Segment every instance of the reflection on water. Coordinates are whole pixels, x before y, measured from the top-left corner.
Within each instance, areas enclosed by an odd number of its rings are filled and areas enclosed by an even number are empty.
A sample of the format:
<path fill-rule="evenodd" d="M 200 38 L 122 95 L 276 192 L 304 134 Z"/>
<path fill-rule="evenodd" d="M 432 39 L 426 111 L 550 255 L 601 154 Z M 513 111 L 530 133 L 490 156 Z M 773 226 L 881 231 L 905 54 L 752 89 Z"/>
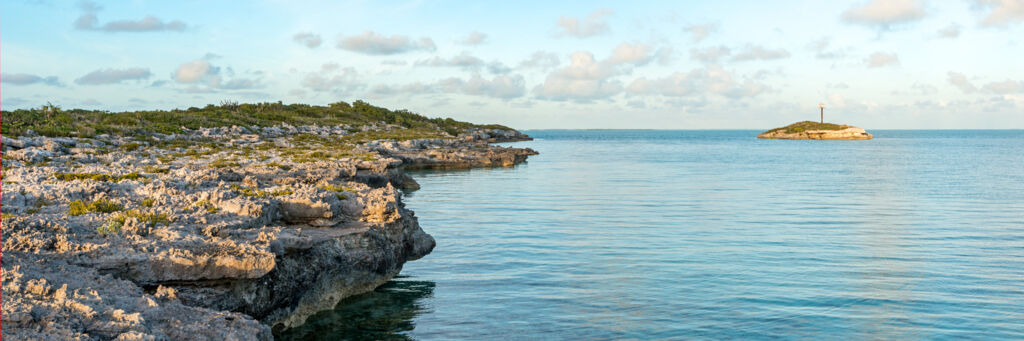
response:
<path fill-rule="evenodd" d="M 399 276 L 372 292 L 348 298 L 340 302 L 335 310 L 322 312 L 310 317 L 307 324 L 276 336 L 276 340 L 396 340 L 411 339 L 400 333 L 414 330 L 413 319 L 418 315 L 428 311 L 422 299 L 433 296 L 435 282 L 411 280 L 404 276 Z"/>

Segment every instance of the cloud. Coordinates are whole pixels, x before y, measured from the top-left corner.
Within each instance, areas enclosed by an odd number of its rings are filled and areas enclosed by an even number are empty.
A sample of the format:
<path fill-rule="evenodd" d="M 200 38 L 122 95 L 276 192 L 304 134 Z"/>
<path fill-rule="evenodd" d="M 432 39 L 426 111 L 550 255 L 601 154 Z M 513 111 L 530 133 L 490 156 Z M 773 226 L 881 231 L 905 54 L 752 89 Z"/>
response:
<path fill-rule="evenodd" d="M 810 49 L 816 52 L 815 57 L 818 59 L 833 59 L 842 57 L 845 55 L 841 52 L 837 51 L 830 51 L 829 47 L 831 43 L 831 37 L 823 37 L 810 43 L 808 46 Z"/>
<path fill-rule="evenodd" d="M 910 89 L 915 90 L 922 95 L 930 95 L 934 94 L 938 92 L 937 88 L 931 85 L 919 83 L 915 83 Z"/>
<path fill-rule="evenodd" d="M 560 61 L 558 55 L 552 52 L 536 51 L 531 56 L 531 57 L 519 63 L 519 66 L 523 68 L 529 68 L 548 69 L 556 67 L 560 64 Z"/>
<path fill-rule="evenodd" d="M 525 80 L 521 75 L 497 76 L 489 80 L 479 74 L 475 74 L 467 80 L 459 78 L 448 78 L 432 83 L 413 83 L 395 87 L 384 85 L 378 85 L 371 90 L 372 94 L 380 96 L 396 95 L 400 94 L 415 95 L 442 93 L 448 94 L 455 93 L 496 98 L 508 100 L 525 96 Z"/>
<path fill-rule="evenodd" d="M 732 50 L 724 46 L 718 46 L 716 47 L 710 47 L 702 49 L 694 48 L 690 50 L 690 55 L 691 59 L 706 63 L 717 63 L 721 59 L 730 55 Z"/>
<path fill-rule="evenodd" d="M 44 77 L 36 75 L 23 73 L 18 73 L 14 74 L 4 74 L 0 75 L 0 83 L 12 85 L 25 85 L 40 84 L 54 86 L 59 86 L 63 85 L 59 81 L 58 77 L 54 76 Z"/>
<path fill-rule="evenodd" d="M 478 68 L 484 65 L 486 63 L 481 59 L 470 55 L 466 52 L 462 52 L 460 55 L 454 56 L 448 59 L 441 58 L 436 56 L 432 58 L 420 60 L 414 63 L 414 65 L 419 66 L 444 67 L 474 68 Z"/>
<path fill-rule="evenodd" d="M 180 65 L 174 75 L 174 79 L 180 83 L 193 83 L 198 82 L 209 76 L 215 75 L 219 72 L 219 68 L 213 67 L 207 60 L 196 60 Z"/>
<path fill-rule="evenodd" d="M 506 100 L 521 97 L 525 94 L 525 80 L 521 75 L 501 76 L 496 76 L 490 80 L 485 79 L 478 74 L 474 74 L 470 79 L 464 80 L 457 78 L 450 78 L 443 80 L 439 83 L 445 92 L 456 92 L 466 94 L 498 98 Z"/>
<path fill-rule="evenodd" d="M 301 44 L 311 49 L 318 47 L 322 44 L 322 40 L 320 35 L 309 32 L 301 32 L 293 35 L 293 40 L 297 43 Z"/>
<path fill-rule="evenodd" d="M 621 82 L 608 79 L 618 74 L 612 63 L 598 63 L 590 52 L 576 52 L 571 55 L 569 66 L 558 70 L 548 75 L 543 83 L 533 90 L 541 98 L 561 101 L 572 100 L 583 102 L 610 97 L 621 92 L 623 88 Z"/>
<path fill-rule="evenodd" d="M 886 28 L 892 25 L 907 23 L 922 19 L 925 15 L 923 0 L 872 0 L 862 5 L 855 5 L 842 14 L 842 19 L 849 23 Z"/>
<path fill-rule="evenodd" d="M 432 58 L 420 60 L 415 62 L 414 66 L 444 67 L 455 67 L 470 70 L 478 70 L 485 67 L 489 72 L 497 74 L 510 72 L 511 68 L 498 61 L 493 61 L 488 63 L 479 58 L 473 56 L 463 51 L 461 54 L 447 59 L 436 56 Z"/>
<path fill-rule="evenodd" d="M 962 27 L 955 23 L 951 23 L 950 25 L 945 27 L 937 32 L 938 37 L 943 38 L 956 38 L 960 36 Z"/>
<path fill-rule="evenodd" d="M 117 69 L 109 68 L 107 69 L 99 69 L 91 72 L 75 80 L 75 83 L 81 85 L 102 85 L 119 83 L 123 81 L 138 80 L 149 79 L 153 75 L 148 68 L 135 68 Z"/>
<path fill-rule="evenodd" d="M 987 16 L 980 21 L 980 25 L 987 27 L 1002 27 L 1022 21 L 1024 21 L 1024 1 L 1020 0 L 973 0 L 976 5 L 984 9 L 989 9 L 990 11 Z"/>
<path fill-rule="evenodd" d="M 301 82 L 302 86 L 307 88 L 316 92 L 329 92 L 349 94 L 364 87 L 364 85 L 359 81 L 357 72 L 354 68 L 348 67 L 338 70 L 330 66 L 330 64 L 325 64 L 325 66 L 321 67 L 321 71 L 308 73 Z M 340 73 L 334 72 L 339 70 Z"/>
<path fill-rule="evenodd" d="M 864 61 L 865 65 L 871 68 L 877 68 L 881 67 L 898 65 L 900 62 L 898 56 L 895 54 L 879 52 L 875 52 L 868 57 Z"/>
<path fill-rule="evenodd" d="M 187 62 L 181 65 L 171 77 L 179 84 L 188 84 L 193 85 L 185 90 L 189 93 L 212 93 L 218 90 L 236 90 L 251 89 L 260 87 L 261 85 L 258 79 L 239 78 L 225 79 L 221 74 L 221 68 L 213 65 L 207 60 L 208 58 Z M 226 71 L 227 77 L 233 77 L 234 73 L 229 66 Z"/>
<path fill-rule="evenodd" d="M 1015 81 L 1007 79 L 1007 80 L 999 82 L 993 82 L 985 84 L 983 88 L 988 91 L 996 94 L 1005 95 L 1011 94 L 1024 93 L 1024 81 Z"/>
<path fill-rule="evenodd" d="M 473 31 L 468 36 L 458 42 L 464 45 L 473 46 L 480 45 L 485 43 L 488 37 L 486 34 L 477 31 Z"/>
<path fill-rule="evenodd" d="M 956 87 L 965 93 L 973 93 L 977 91 L 977 87 L 972 84 L 971 83 L 964 74 L 951 71 L 947 73 L 948 77 L 948 82 Z"/>
<path fill-rule="evenodd" d="M 612 10 L 602 9 L 593 12 L 585 18 L 580 19 L 573 17 L 560 17 L 556 25 L 562 30 L 556 35 L 561 36 L 569 36 L 579 38 L 587 38 L 608 33 L 610 30 L 607 21 L 607 17 L 613 14 Z"/>
<path fill-rule="evenodd" d="M 707 93 L 716 94 L 732 99 L 738 99 L 748 97 L 753 97 L 770 90 L 770 86 L 748 79 L 739 82 L 734 74 L 717 65 L 695 69 L 688 72 L 677 72 L 663 78 L 650 79 L 643 77 L 634 80 L 626 89 L 627 93 L 634 95 L 657 95 L 669 97 L 689 97 L 703 95 Z"/>
<path fill-rule="evenodd" d="M 649 45 L 626 43 L 624 42 L 619 45 L 613 50 L 612 55 L 609 60 L 609 62 L 617 64 L 624 63 L 630 63 L 638 65 L 643 65 L 649 62 L 653 56 L 653 50 Z"/>
<path fill-rule="evenodd" d="M 790 57 L 790 53 L 784 49 L 766 49 L 760 46 L 752 45 L 754 46 L 747 46 L 731 58 L 735 61 L 771 60 L 784 59 Z"/>
<path fill-rule="evenodd" d="M 425 37 L 415 40 L 407 36 L 395 35 L 388 37 L 366 29 L 362 34 L 346 37 L 340 37 L 336 47 L 349 51 L 372 55 L 389 55 L 421 50 L 424 51 L 436 51 L 436 46 L 432 39 Z"/>
<path fill-rule="evenodd" d="M 169 31 L 183 31 L 187 28 L 187 24 L 178 20 L 174 20 L 167 22 L 153 16 L 146 16 L 138 20 L 115 20 L 100 26 L 97 14 L 103 8 L 92 2 L 87 1 L 79 2 L 79 7 L 84 13 L 79 16 L 73 24 L 73 27 L 80 30 L 95 30 L 107 32 L 146 32 Z"/>
<path fill-rule="evenodd" d="M 710 35 L 718 30 L 718 24 L 704 24 L 700 25 L 692 25 L 685 28 L 685 31 L 689 32 L 694 42 L 699 43 Z"/>

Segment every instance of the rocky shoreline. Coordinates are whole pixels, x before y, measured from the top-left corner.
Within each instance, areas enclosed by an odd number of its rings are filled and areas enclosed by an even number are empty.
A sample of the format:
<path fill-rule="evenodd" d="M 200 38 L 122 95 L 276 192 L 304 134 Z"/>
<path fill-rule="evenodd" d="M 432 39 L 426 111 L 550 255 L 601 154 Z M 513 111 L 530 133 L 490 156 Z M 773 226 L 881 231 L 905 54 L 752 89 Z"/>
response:
<path fill-rule="evenodd" d="M 427 255 L 436 246 L 433 238 L 420 228 L 414 213 L 403 206 L 400 189 L 413 190 L 419 187 L 403 170 L 429 168 L 509 167 L 537 153 L 531 149 L 493 146 L 489 143 L 529 140 L 529 136 L 513 130 L 472 128 L 459 135 L 401 140 L 373 139 L 376 133 L 401 134 L 403 127 L 385 124 L 360 126 L 295 126 L 202 128 L 178 134 L 146 134 L 142 136 L 98 136 L 87 138 L 23 136 L 16 138 L 3 137 L 2 244 L 2 337 L 15 339 L 220 340 L 272 340 L 273 332 L 301 325 L 315 312 L 333 308 L 343 298 L 372 290 L 398 274 L 404 263 Z"/>

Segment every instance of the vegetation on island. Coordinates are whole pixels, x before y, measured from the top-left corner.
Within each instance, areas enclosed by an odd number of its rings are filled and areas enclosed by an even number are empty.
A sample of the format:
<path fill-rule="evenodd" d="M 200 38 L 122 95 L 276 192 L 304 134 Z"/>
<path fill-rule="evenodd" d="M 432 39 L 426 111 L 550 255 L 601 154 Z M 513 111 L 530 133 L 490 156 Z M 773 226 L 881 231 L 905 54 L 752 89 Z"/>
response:
<path fill-rule="evenodd" d="M 806 131 L 821 130 L 842 130 L 850 127 L 851 126 L 828 123 L 822 123 L 811 121 L 802 121 L 783 127 L 768 130 L 764 133 L 774 132 L 782 130 L 786 133 L 798 133 Z"/>
<path fill-rule="evenodd" d="M 471 128 L 498 129 L 511 129 L 500 125 L 480 125 L 447 118 L 431 118 L 405 110 L 392 110 L 372 105 L 363 101 L 356 101 L 352 103 L 338 102 L 323 106 L 302 104 L 264 103 L 242 104 L 225 100 L 219 106 L 211 104 L 202 108 L 194 107 L 186 109 L 117 112 L 76 109 L 63 109 L 50 103 L 39 108 L 0 112 L 3 121 L 0 130 L 3 135 L 14 137 L 24 135 L 29 129 L 43 136 L 91 137 L 102 134 L 119 135 L 137 135 L 151 133 L 171 134 L 183 132 L 182 128 L 193 129 L 237 126 L 246 127 L 256 126 L 261 127 L 289 124 L 294 126 L 313 125 L 329 126 L 344 125 L 358 126 L 384 123 L 400 126 L 409 129 L 396 139 L 414 138 L 442 131 L 454 136 Z M 392 137 L 370 132 L 361 137 L 367 139 Z M 122 146 L 130 152 L 139 146 Z"/>

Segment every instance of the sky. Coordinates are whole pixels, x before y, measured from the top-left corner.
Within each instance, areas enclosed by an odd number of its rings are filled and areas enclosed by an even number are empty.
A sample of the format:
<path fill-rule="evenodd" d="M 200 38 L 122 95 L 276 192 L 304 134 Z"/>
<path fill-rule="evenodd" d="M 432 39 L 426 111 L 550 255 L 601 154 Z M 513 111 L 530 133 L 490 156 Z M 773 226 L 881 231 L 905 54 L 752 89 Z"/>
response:
<path fill-rule="evenodd" d="M 364 100 L 375 105 L 479 123 L 499 123 L 522 129 L 763 129 L 819 118 L 818 103 L 825 104 L 825 121 L 852 124 L 869 129 L 1024 129 L 1024 0 L 676 1 L 295 1 L 273 0 L 249 1 L 108 1 L 4 0 L 0 4 L 0 109 L 11 110 L 53 103 L 62 107 L 117 111 L 200 107 L 225 101 L 323 104 Z"/>

